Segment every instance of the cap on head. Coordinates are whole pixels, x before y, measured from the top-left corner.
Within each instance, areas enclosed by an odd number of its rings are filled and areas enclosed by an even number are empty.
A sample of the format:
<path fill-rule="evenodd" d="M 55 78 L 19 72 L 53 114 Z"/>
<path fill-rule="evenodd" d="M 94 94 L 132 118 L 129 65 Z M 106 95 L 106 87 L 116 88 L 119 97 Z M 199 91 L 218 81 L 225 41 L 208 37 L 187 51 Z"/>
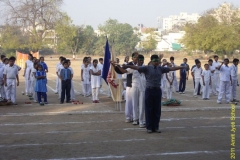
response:
<path fill-rule="evenodd" d="M 159 62 L 159 58 L 158 55 L 152 55 L 151 57 L 151 61 L 154 62 Z"/>

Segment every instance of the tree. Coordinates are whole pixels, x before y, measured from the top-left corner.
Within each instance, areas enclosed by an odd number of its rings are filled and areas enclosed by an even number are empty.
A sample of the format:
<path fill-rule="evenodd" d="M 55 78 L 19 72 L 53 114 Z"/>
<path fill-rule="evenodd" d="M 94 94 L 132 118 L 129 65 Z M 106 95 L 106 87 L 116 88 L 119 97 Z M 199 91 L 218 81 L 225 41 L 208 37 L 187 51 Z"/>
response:
<path fill-rule="evenodd" d="M 47 30 L 53 29 L 56 22 L 60 17 L 61 19 L 62 14 L 60 11 L 60 7 L 63 1 L 61 0 L 14 0 L 16 1 L 8 0 L 0 0 L 0 5 L 5 6 L 5 7 L 7 11 L 5 16 L 6 18 L 6 24 L 10 24 L 11 25 L 20 27 L 23 34 L 28 37 L 29 42 L 28 43 L 28 47 L 32 50 L 36 50 L 40 49 L 42 45 L 42 41 L 44 33 Z"/>
<path fill-rule="evenodd" d="M 145 33 L 148 35 L 144 41 L 143 40 L 142 44 L 144 51 L 148 52 L 147 53 L 152 51 L 156 49 L 158 41 L 157 43 L 157 39 L 156 41 L 158 35 L 154 32 L 156 30 L 153 28 L 148 28 L 150 29 L 146 29 Z"/>
<path fill-rule="evenodd" d="M 82 52 L 87 54 L 88 55 L 93 54 L 94 52 L 95 46 L 96 40 L 97 42 L 97 37 L 94 32 L 94 29 L 90 26 L 89 25 L 87 26 L 82 30 L 80 38 L 82 42 L 81 50 Z"/>
<path fill-rule="evenodd" d="M 71 19 L 65 12 L 64 17 L 63 15 L 61 19 L 59 19 L 55 26 L 55 30 L 57 34 L 57 45 L 56 47 L 58 52 L 66 52 L 70 51 L 74 55 L 78 52 L 80 40 L 79 39 L 79 35 L 82 29 L 82 27 L 78 27 L 73 24 Z"/>
<path fill-rule="evenodd" d="M 1 27 L 0 40 L 1 47 L 3 52 L 8 53 L 13 53 L 17 50 L 25 50 L 23 49 L 27 48 L 28 40 L 26 37 L 27 36 L 22 35 L 21 30 L 18 26 L 14 26 L 6 25 Z"/>
<path fill-rule="evenodd" d="M 197 24 L 187 24 L 184 29 L 186 33 L 184 37 L 182 38 L 181 43 L 183 43 L 187 49 L 192 50 L 196 50 L 211 51 L 211 50 L 224 53 L 225 54 L 229 53 L 240 47 L 240 13 L 238 9 L 230 11 L 232 12 L 227 12 L 225 7 L 222 9 L 221 7 L 217 9 L 211 9 L 213 10 L 207 12 L 199 19 Z M 225 13 L 229 13 L 229 15 L 225 15 Z M 229 8 L 232 9 L 232 7 Z"/>
<path fill-rule="evenodd" d="M 128 55 L 135 50 L 135 47 L 139 41 L 139 40 L 138 36 L 132 31 L 134 30 L 132 26 L 126 23 L 120 23 L 116 20 L 110 19 L 107 21 L 106 21 L 104 25 L 100 25 L 99 28 L 99 29 L 102 34 L 99 38 L 98 36 L 98 41 L 96 46 L 96 50 L 102 50 L 103 46 L 104 47 L 106 40 L 106 36 L 108 37 L 110 44 L 114 42 L 113 49 L 113 51 L 117 54 L 124 54 Z"/>

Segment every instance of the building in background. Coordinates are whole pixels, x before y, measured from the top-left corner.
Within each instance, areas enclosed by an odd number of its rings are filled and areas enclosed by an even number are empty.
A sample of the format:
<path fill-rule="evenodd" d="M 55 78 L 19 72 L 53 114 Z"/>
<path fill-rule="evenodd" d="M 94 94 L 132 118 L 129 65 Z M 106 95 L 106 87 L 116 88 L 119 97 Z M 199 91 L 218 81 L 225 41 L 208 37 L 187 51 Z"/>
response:
<path fill-rule="evenodd" d="M 163 18 L 164 17 L 160 16 L 158 17 L 157 18 L 157 28 L 159 31 L 163 30 Z"/>
<path fill-rule="evenodd" d="M 167 31 L 172 31 L 176 28 L 180 30 L 181 30 L 181 26 L 182 27 L 187 23 L 197 23 L 199 18 L 200 18 L 200 15 L 197 13 L 189 14 L 185 12 L 182 12 L 178 15 L 172 15 L 167 18 L 162 18 L 162 30 Z"/>

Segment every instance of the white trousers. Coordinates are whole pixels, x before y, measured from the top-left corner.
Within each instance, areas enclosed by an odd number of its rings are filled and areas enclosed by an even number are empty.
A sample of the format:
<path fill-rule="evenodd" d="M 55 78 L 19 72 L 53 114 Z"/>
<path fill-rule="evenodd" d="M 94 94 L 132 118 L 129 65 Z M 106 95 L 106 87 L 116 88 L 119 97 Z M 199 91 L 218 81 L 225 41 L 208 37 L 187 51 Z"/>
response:
<path fill-rule="evenodd" d="M 32 80 L 31 81 L 31 89 L 32 97 L 35 98 L 33 99 L 37 101 L 38 99 L 37 97 L 37 93 L 35 91 L 36 79 Z"/>
<path fill-rule="evenodd" d="M 163 80 L 162 78 L 161 83 L 162 95 L 163 99 L 167 93 L 167 86 L 166 86 L 168 81 L 165 79 Z"/>
<path fill-rule="evenodd" d="M 99 87 L 95 87 L 97 88 L 92 88 L 92 99 L 93 101 L 98 100 L 99 100 L 98 97 L 99 91 Z"/>
<path fill-rule="evenodd" d="M 6 98 L 5 94 L 5 90 L 4 85 L 2 80 L 0 83 L 0 98 L 4 98 L 2 99 Z"/>
<path fill-rule="evenodd" d="M 123 90 L 122 94 L 122 98 L 123 96 L 125 101 L 126 99 L 126 90 Z"/>
<path fill-rule="evenodd" d="M 166 89 L 167 87 L 167 97 L 168 101 L 170 99 L 172 99 L 172 92 L 173 88 L 172 87 L 174 86 L 167 85 Z"/>
<path fill-rule="evenodd" d="M 71 87 L 70 94 L 70 98 L 71 100 L 75 100 L 75 94 L 73 82 L 71 80 Z"/>
<path fill-rule="evenodd" d="M 58 92 L 59 90 L 59 82 L 60 80 L 58 76 L 56 79 L 56 88 L 55 92 Z"/>
<path fill-rule="evenodd" d="M 236 99 L 237 87 L 237 80 L 232 80 L 231 93 L 230 91 L 231 95 L 231 99 Z"/>
<path fill-rule="evenodd" d="M 91 88 L 90 84 L 83 84 L 82 82 L 82 91 L 84 96 L 90 95 L 90 91 L 91 89 L 90 86 Z"/>
<path fill-rule="evenodd" d="M 202 92 L 203 90 L 202 97 L 203 98 L 208 98 L 209 100 L 211 88 L 211 85 L 209 85 L 210 81 L 205 81 L 205 85 L 202 84 L 202 89 L 203 87 Z"/>
<path fill-rule="evenodd" d="M 144 124 L 145 120 L 144 120 L 145 104 L 145 93 L 144 91 L 140 91 L 138 87 L 132 87 L 132 98 L 133 114 L 133 120 L 135 121 L 139 121 L 139 124 Z"/>
<path fill-rule="evenodd" d="M 60 100 L 61 96 L 62 86 L 60 78 L 58 78 L 59 80 L 58 92 L 59 98 Z"/>
<path fill-rule="evenodd" d="M 30 68 L 29 70 L 27 67 L 25 75 L 25 93 L 27 94 L 31 94 L 31 81 L 29 77 Z"/>
<path fill-rule="evenodd" d="M 230 98 L 231 94 L 230 95 L 230 90 L 231 84 L 230 86 L 230 81 L 220 81 L 219 91 L 218 98 L 217 102 L 222 102 L 222 99 L 225 94 L 225 100 L 227 103 L 230 102 Z"/>
<path fill-rule="evenodd" d="M 176 92 L 179 91 L 179 87 L 177 79 L 176 75 L 175 77 L 174 75 L 173 86 Z"/>
<path fill-rule="evenodd" d="M 131 87 L 127 87 L 126 90 L 126 97 L 125 112 L 125 116 L 127 120 L 132 120 L 133 118 L 133 113 L 132 98 L 132 89 Z"/>
<path fill-rule="evenodd" d="M 195 85 L 194 92 L 194 96 L 196 96 L 198 91 L 198 87 L 200 83 L 201 79 L 202 78 L 196 78 L 194 79 L 195 81 Z"/>
<path fill-rule="evenodd" d="M 6 93 L 6 97 L 8 101 L 9 100 L 14 103 L 16 102 L 16 79 L 7 79 Z"/>
<path fill-rule="evenodd" d="M 219 92 L 220 79 L 219 74 L 220 73 L 214 73 L 212 79 L 213 77 L 212 82 L 212 92 L 213 94 L 217 94 L 217 92 Z"/>

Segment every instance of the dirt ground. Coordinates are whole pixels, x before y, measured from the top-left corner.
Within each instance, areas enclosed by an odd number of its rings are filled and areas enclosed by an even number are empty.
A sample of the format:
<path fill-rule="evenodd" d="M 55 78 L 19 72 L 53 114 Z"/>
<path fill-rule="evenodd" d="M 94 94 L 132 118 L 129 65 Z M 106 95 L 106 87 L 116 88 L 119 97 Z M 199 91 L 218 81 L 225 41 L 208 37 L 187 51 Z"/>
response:
<path fill-rule="evenodd" d="M 211 159 L 225 160 L 230 159 L 231 139 L 231 123 L 230 119 L 231 111 L 231 106 L 228 104 L 216 104 L 216 97 L 211 97 L 209 101 L 202 100 L 201 97 L 193 98 L 193 88 L 192 79 L 188 79 L 186 94 L 182 96 L 174 92 L 173 97 L 182 101 L 182 105 L 177 107 L 162 107 L 162 113 L 160 125 L 161 133 L 156 133 L 148 134 L 146 130 L 125 122 L 124 109 L 124 103 L 122 103 L 122 111 L 116 110 L 114 102 L 108 97 L 107 92 L 106 85 L 103 86 L 103 92 L 100 96 L 100 104 L 93 104 L 90 97 L 86 98 L 81 96 L 80 73 L 81 58 L 76 60 L 72 61 L 72 66 L 75 72 L 74 79 L 74 86 L 77 99 L 84 103 L 79 105 L 67 104 L 59 105 L 58 95 L 54 94 L 56 77 L 55 74 L 55 65 L 58 63 L 57 58 L 51 58 L 46 57 L 46 62 L 49 66 L 48 81 L 48 97 L 49 105 L 41 106 L 35 103 L 27 104 L 24 103 L 30 101 L 26 96 L 21 94 L 24 89 L 24 81 L 21 75 L 20 85 L 17 89 L 17 106 L 0 106 L 0 159 L 52 159 L 56 160 L 81 159 L 131 159 L 142 160 L 149 159 L 154 160 L 158 159 L 165 160 L 213 160 Z M 238 130 L 240 127 L 240 106 L 236 105 L 236 142 L 235 151 L 236 155 L 235 159 L 239 159 L 240 155 L 240 134 Z M 183 57 L 176 58 L 176 64 L 181 64 Z M 190 66 L 194 63 L 190 56 L 189 61 Z M 21 70 L 20 75 L 24 74 Z M 240 94 L 237 99 L 240 99 Z"/>

